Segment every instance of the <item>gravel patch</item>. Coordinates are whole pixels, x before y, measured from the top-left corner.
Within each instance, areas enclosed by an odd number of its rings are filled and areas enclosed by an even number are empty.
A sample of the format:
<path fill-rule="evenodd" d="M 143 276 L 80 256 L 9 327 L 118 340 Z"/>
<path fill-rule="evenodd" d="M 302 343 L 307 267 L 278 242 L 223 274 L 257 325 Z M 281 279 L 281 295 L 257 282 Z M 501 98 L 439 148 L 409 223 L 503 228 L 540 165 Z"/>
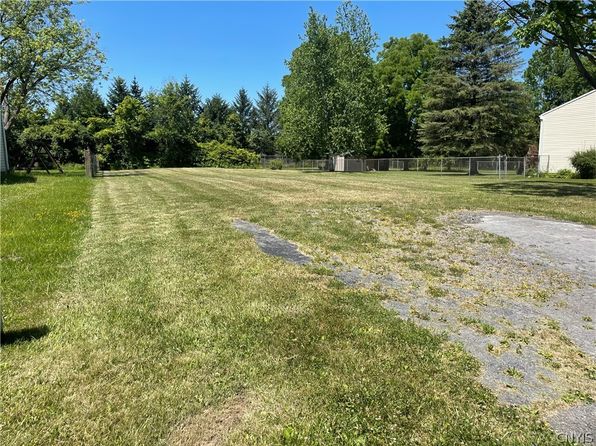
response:
<path fill-rule="evenodd" d="M 569 379 L 569 368 L 560 373 L 549 362 L 550 352 L 546 349 L 545 332 L 582 357 L 596 359 L 594 287 L 596 283 L 596 229 L 586 226 L 537 218 L 498 214 L 462 213 L 438 229 L 416 225 L 413 229 L 392 227 L 374 219 L 363 223 L 374 225 L 390 247 L 369 265 L 353 266 L 336 256 L 321 265 L 333 271 L 336 279 L 351 287 L 365 287 L 392 296 L 382 302 L 383 306 L 408 320 L 459 343 L 482 364 L 480 381 L 493 391 L 502 403 L 514 405 L 545 404 L 559 408 L 562 395 L 572 387 L 584 390 L 585 378 Z M 549 421 L 555 430 L 568 438 L 596 438 L 592 426 L 596 426 L 594 404 L 567 406 L 550 414 Z M 262 251 L 300 265 L 311 264 L 312 259 L 299 251 L 295 244 L 276 236 L 262 226 L 236 219 L 234 227 L 251 234 Z M 508 247 L 497 240 L 482 238 L 485 232 L 508 238 L 516 245 Z M 381 274 L 366 270 L 376 265 L 389 266 L 389 272 Z M 433 240 L 431 245 L 412 245 L 412 240 Z M 588 378 L 586 391 L 594 394 L 593 381 Z M 403 260 L 414 269 L 403 270 Z"/>
<path fill-rule="evenodd" d="M 596 440 L 596 404 L 588 404 L 580 406 L 574 406 L 559 412 L 548 420 L 553 429 L 561 435 L 565 440 L 579 444 L 593 444 Z"/>

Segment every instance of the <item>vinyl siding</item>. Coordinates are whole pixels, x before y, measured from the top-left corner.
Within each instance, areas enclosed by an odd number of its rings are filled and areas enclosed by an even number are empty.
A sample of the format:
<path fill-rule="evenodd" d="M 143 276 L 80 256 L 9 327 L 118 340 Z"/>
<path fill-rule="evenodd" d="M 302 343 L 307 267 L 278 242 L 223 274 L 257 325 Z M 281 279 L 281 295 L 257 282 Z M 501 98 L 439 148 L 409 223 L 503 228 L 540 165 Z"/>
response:
<path fill-rule="evenodd" d="M 575 152 L 585 150 L 596 146 L 596 89 L 588 93 L 541 115 L 540 139 L 539 144 L 540 166 L 541 170 L 553 172 L 563 169 L 572 169 L 569 159 Z"/>

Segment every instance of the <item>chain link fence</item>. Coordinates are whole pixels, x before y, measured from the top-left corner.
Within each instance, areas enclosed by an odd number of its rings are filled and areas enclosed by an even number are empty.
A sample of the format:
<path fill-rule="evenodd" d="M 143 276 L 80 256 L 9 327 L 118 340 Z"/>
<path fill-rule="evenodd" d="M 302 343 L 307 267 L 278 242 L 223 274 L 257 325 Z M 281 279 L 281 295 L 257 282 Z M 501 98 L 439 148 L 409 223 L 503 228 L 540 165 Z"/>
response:
<path fill-rule="evenodd" d="M 430 172 L 447 175 L 451 174 L 456 175 L 496 175 L 500 177 L 514 175 L 527 176 L 532 173 L 549 173 L 549 156 L 536 156 L 512 157 L 501 155 L 502 156 L 482 157 L 400 158 L 361 159 L 338 157 L 323 159 L 295 160 L 287 158 L 272 156 L 262 156 L 261 161 L 261 167 L 266 168 L 272 167 L 271 162 L 275 159 L 278 166 L 280 161 L 283 169 L 294 169 L 306 171 L 332 171 L 355 172 L 378 171 Z"/>

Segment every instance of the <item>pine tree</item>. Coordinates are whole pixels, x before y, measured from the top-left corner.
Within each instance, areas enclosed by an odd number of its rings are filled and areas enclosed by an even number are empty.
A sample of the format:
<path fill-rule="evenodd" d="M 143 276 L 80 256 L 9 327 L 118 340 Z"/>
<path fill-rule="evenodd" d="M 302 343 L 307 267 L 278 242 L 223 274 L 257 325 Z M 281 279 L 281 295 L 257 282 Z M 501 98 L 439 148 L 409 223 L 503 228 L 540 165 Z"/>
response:
<path fill-rule="evenodd" d="M 527 150 L 527 128 L 530 102 L 521 85 L 513 80 L 513 76 L 520 63 L 518 48 L 510 36 L 494 25 L 499 15 L 496 7 L 481 0 L 466 0 L 464 9 L 456 15 L 450 26 L 451 34 L 441 41 L 441 49 L 436 69 L 430 80 L 424 106 L 425 110 L 421 117 L 421 140 L 425 156 L 476 156 L 506 154 L 524 154 Z"/>
<path fill-rule="evenodd" d="M 206 100 L 205 105 L 203 109 L 202 116 L 209 121 L 215 124 L 224 124 L 230 112 L 230 105 L 218 94 L 216 94 L 210 98 Z"/>
<path fill-rule="evenodd" d="M 186 75 L 183 80 L 179 85 L 181 94 L 185 96 L 189 99 L 191 107 L 195 116 L 198 117 L 202 110 L 201 97 L 198 89 L 189 79 Z"/>
<path fill-rule="evenodd" d="M 124 100 L 124 98 L 130 95 L 130 90 L 129 90 L 125 80 L 123 78 L 118 76 L 119 77 L 115 77 L 109 90 L 107 100 L 107 104 L 109 111 L 113 114 L 117 108 L 120 103 Z"/>
<path fill-rule="evenodd" d="M 251 144 L 258 152 L 266 154 L 272 154 L 275 152 L 276 142 L 279 132 L 279 104 L 277 92 L 267 84 L 258 94 L 254 115 L 255 122 L 251 135 Z"/>
<path fill-rule="evenodd" d="M 146 104 L 146 101 L 143 94 L 143 90 L 142 88 L 138 83 L 136 77 L 133 77 L 133 79 L 130 85 L 130 96 L 136 99 L 144 105 Z"/>
<path fill-rule="evenodd" d="M 237 144 L 241 147 L 248 147 L 250 134 L 253 127 L 253 110 L 254 108 L 252 102 L 249 97 L 247 91 L 242 87 L 237 94 L 233 103 L 232 107 L 238 117 L 240 122 L 236 134 Z"/>

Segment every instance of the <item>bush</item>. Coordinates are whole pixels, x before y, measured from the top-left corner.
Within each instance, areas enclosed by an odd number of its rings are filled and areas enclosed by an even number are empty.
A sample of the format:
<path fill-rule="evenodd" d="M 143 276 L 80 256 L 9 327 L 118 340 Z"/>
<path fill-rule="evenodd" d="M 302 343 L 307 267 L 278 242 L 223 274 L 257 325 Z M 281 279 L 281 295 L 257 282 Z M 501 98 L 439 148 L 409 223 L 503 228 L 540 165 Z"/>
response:
<path fill-rule="evenodd" d="M 199 149 L 203 152 L 202 157 L 201 165 L 212 167 L 228 168 L 231 167 L 257 167 L 259 162 L 259 156 L 255 153 L 246 149 L 234 147 L 224 143 L 220 143 L 216 141 L 198 144 Z"/>
<path fill-rule="evenodd" d="M 269 167 L 273 170 L 282 170 L 283 166 L 283 162 L 280 160 L 279 160 L 276 159 L 271 161 Z"/>
<path fill-rule="evenodd" d="M 544 177 L 547 178 L 569 179 L 577 178 L 577 173 L 569 169 L 562 169 L 558 171 L 553 173 L 548 173 L 544 174 Z"/>
<path fill-rule="evenodd" d="M 596 148 L 592 148 L 588 150 L 581 152 L 576 152 L 570 159 L 573 166 L 579 174 L 580 178 L 585 179 L 596 179 Z"/>

